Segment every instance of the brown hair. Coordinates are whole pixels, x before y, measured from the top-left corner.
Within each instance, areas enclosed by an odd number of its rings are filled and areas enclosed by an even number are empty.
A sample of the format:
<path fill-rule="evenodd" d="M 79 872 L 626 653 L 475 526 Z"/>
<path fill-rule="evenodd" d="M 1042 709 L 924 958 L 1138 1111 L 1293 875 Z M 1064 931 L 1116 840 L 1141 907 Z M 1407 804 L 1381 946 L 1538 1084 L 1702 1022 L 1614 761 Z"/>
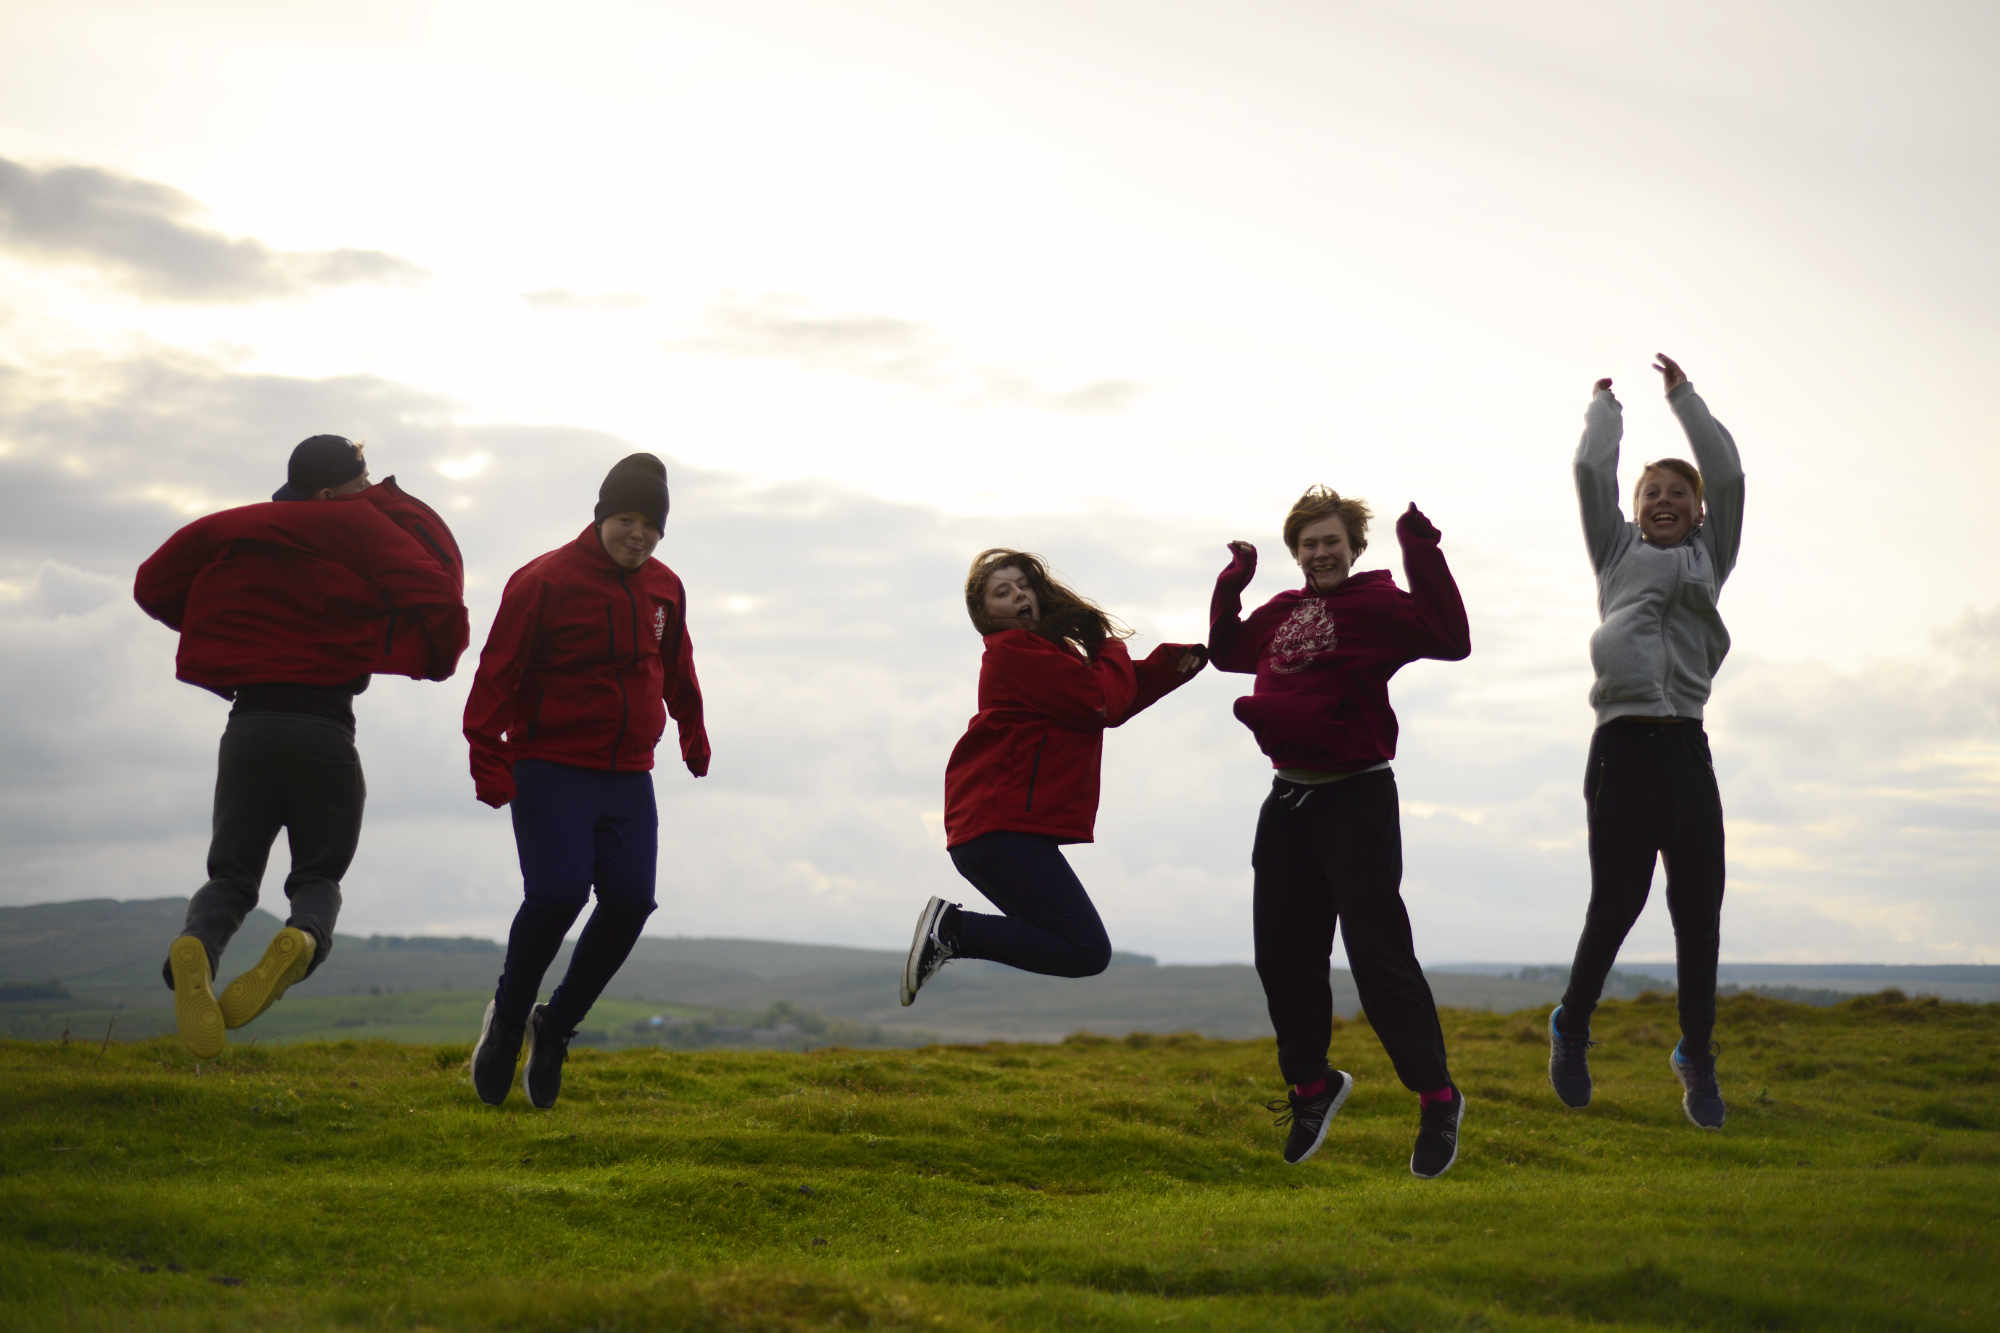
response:
<path fill-rule="evenodd" d="M 1665 471 L 1674 473 L 1690 483 L 1698 506 L 1704 501 L 1704 484 L 1699 470 L 1694 464 L 1680 458 L 1664 458 L 1644 465 L 1635 483 L 1632 495 L 1632 501 L 1635 513 L 1639 507 L 1640 495 L 1649 474 L 1655 471 Z"/>
<path fill-rule="evenodd" d="M 1301 533 L 1308 526 L 1329 516 L 1338 516 L 1344 525 L 1351 550 L 1358 556 L 1367 546 L 1366 529 L 1372 513 L 1366 502 L 1357 498 L 1344 498 L 1336 491 L 1323 485 L 1315 484 L 1307 489 L 1295 503 L 1283 523 L 1283 537 L 1288 550 L 1296 557 Z"/>
<path fill-rule="evenodd" d="M 1019 569 L 1038 599 L 1040 615 L 1034 632 L 1054 642 L 1070 644 L 1092 658 L 1107 638 L 1126 638 L 1132 632 L 1087 599 L 1053 578 L 1040 556 L 1007 548 L 988 548 L 973 559 L 965 582 L 965 604 L 973 625 L 982 635 L 1014 626 L 992 622 L 985 614 L 984 599 L 987 583 L 996 571 L 1011 566 Z"/>

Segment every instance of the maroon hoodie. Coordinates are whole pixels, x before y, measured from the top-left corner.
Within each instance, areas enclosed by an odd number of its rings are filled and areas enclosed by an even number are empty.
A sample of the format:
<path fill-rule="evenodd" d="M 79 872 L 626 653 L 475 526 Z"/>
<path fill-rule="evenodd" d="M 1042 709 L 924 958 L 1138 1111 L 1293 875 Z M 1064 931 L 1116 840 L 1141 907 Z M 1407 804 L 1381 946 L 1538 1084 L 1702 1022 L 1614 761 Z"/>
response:
<path fill-rule="evenodd" d="M 1370 767 L 1394 758 L 1399 727 L 1388 698 L 1388 681 L 1402 665 L 1419 658 L 1462 660 L 1470 653 L 1469 627 L 1463 603 L 1438 544 L 1440 535 L 1413 506 L 1396 523 L 1411 592 L 1400 589 L 1386 570 L 1355 573 L 1326 593 L 1304 589 L 1280 593 L 1245 619 L 1241 617 L 1241 594 L 1255 571 L 1255 560 L 1238 557 L 1218 577 L 1211 604 L 1210 661 L 1218 670 L 1255 674 L 1254 693 L 1235 702 L 1235 715 L 1249 728 L 1274 767 L 1341 773 Z"/>

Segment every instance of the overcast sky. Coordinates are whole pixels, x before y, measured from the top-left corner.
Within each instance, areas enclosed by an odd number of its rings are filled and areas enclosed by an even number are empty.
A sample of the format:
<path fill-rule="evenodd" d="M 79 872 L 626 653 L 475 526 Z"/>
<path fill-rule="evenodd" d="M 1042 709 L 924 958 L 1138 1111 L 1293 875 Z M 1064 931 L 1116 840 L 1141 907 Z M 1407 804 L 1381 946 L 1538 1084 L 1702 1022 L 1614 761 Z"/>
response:
<path fill-rule="evenodd" d="M 970 896 L 941 849 L 942 767 L 973 706 L 979 649 L 958 597 L 966 561 L 989 544 L 1033 548 L 1152 642 L 1196 639 L 1230 537 L 1259 543 L 1258 601 L 1297 581 L 1277 533 L 1290 500 L 1315 480 L 1369 499 L 1384 518 L 1361 565 L 1401 571 L 1389 518 L 1414 498 L 1438 525 L 1470 608 L 1473 657 L 1411 666 L 1396 679 L 1408 899 L 1425 961 L 1566 961 L 1587 895 L 1581 788 L 1595 603 L 1568 469 L 1592 379 L 1610 374 L 1627 409 L 1626 464 L 1687 450 L 1647 362 L 1669 351 L 1741 445 L 1749 486 L 1742 558 L 1721 605 L 1735 641 L 1707 715 L 1729 823 L 1725 961 L 2000 961 L 2000 600 L 1991 548 L 2000 436 L 1984 393 L 1996 356 L 2000 21 L 1987 3 L 1748 2 L 1718 10 L 1569 3 L 1411 5 L 745 0 L 657 4 L 25 2 L 0 12 L 0 904 L 185 895 L 200 883 L 222 702 L 172 679 L 174 637 L 131 603 L 135 565 L 191 517 L 268 496 L 296 439 L 327 430 L 367 439 L 370 465 L 444 511 L 467 553 L 475 648 L 445 685 L 379 680 L 356 710 L 371 800 L 342 930 L 502 936 L 520 895 L 508 818 L 475 803 L 458 722 L 472 669 L 506 575 L 583 528 L 607 466 L 640 447 L 667 458 L 675 502 L 659 555 L 683 576 L 716 759 L 705 781 L 663 764 L 660 934 L 733 935 L 899 948 L 925 895 Z M 1109 738 L 1097 843 L 1072 854 L 1119 947 L 1185 962 L 1249 959 L 1249 841 L 1269 770 L 1229 706 L 1249 680 L 1206 674 Z M 1624 957 L 1672 957 L 1658 893 Z"/>

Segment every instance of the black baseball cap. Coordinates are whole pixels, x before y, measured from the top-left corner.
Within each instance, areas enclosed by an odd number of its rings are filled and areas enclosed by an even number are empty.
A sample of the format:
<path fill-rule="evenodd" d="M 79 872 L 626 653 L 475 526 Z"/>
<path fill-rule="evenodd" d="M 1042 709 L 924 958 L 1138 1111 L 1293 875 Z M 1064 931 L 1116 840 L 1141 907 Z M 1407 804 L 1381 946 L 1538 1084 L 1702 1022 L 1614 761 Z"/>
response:
<path fill-rule="evenodd" d="M 362 444 L 339 435 L 323 434 L 309 437 L 295 446 L 289 459 L 287 483 L 272 494 L 273 501 L 301 501 L 310 499 L 321 490 L 342 485 L 361 475 L 366 469 Z"/>

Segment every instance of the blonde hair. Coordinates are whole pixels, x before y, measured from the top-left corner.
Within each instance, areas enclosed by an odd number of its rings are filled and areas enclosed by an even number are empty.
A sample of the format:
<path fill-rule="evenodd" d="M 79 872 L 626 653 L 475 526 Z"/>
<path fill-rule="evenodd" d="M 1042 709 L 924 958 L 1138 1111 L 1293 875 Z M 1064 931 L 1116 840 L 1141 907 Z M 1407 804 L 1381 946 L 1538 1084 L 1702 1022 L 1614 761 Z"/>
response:
<path fill-rule="evenodd" d="M 1644 464 L 1635 483 L 1632 495 L 1632 503 L 1636 514 L 1640 504 L 1640 497 L 1648 475 L 1660 471 L 1674 473 L 1690 483 L 1698 506 L 1704 502 L 1704 484 L 1699 470 L 1694 464 L 1680 458 L 1665 458 Z"/>
<path fill-rule="evenodd" d="M 1294 504 L 1284 521 L 1283 536 L 1288 550 L 1296 557 L 1301 534 L 1306 527 L 1324 518 L 1338 515 L 1345 528 L 1350 548 L 1357 556 L 1367 547 L 1367 528 L 1372 512 L 1366 502 L 1357 498 L 1345 498 L 1329 487 L 1316 484 L 1308 488 Z"/>
<path fill-rule="evenodd" d="M 966 608 L 974 627 L 983 635 L 1016 626 L 992 621 L 984 612 L 985 587 L 995 572 L 1010 566 L 1019 569 L 1039 602 L 1040 615 L 1034 632 L 1054 642 L 1070 644 L 1092 658 L 1107 638 L 1126 638 L 1132 632 L 1087 599 L 1053 578 L 1040 556 L 1008 548 L 989 548 L 975 557 L 969 568 L 964 591 Z"/>

